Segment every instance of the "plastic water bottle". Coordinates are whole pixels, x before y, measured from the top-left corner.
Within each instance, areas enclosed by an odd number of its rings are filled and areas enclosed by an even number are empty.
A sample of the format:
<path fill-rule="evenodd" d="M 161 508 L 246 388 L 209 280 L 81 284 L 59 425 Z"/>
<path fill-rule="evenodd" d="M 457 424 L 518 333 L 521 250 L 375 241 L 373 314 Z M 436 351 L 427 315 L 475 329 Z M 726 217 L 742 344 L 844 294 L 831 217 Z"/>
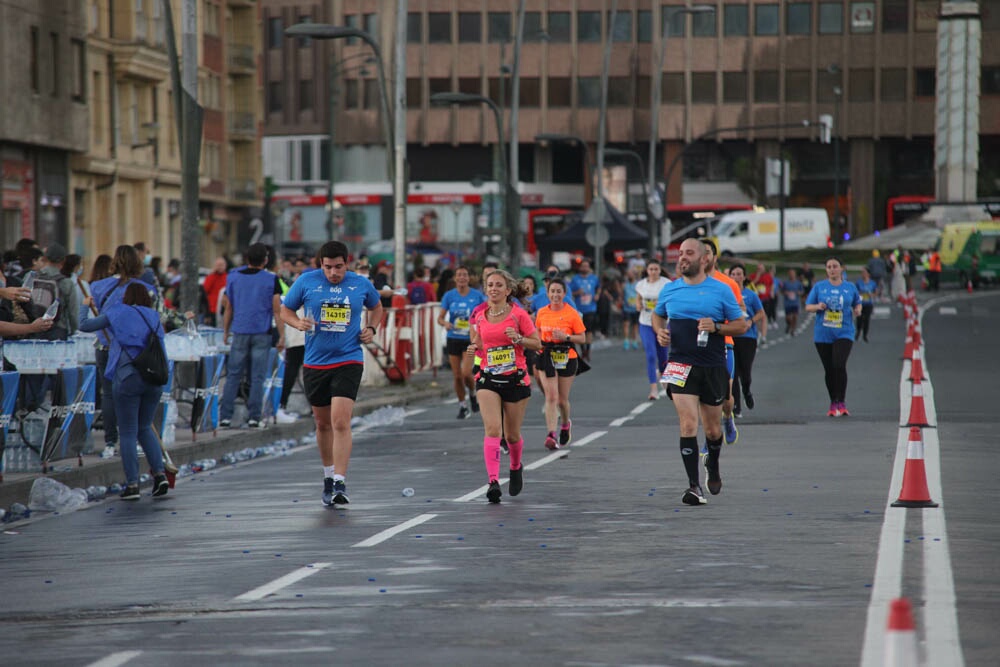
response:
<path fill-rule="evenodd" d="M 42 318 L 46 320 L 51 320 L 55 318 L 58 312 L 60 301 L 56 298 L 50 305 L 45 312 Z"/>
<path fill-rule="evenodd" d="M 25 279 L 22 284 L 22 289 L 32 290 L 34 283 L 34 273 L 30 273 Z"/>
<path fill-rule="evenodd" d="M 415 494 L 414 488 L 406 487 L 401 492 L 403 497 L 413 497 Z"/>
<path fill-rule="evenodd" d="M 699 348 L 703 348 L 707 346 L 709 339 L 709 332 L 703 330 L 698 332 L 697 339 L 697 345 Z"/>

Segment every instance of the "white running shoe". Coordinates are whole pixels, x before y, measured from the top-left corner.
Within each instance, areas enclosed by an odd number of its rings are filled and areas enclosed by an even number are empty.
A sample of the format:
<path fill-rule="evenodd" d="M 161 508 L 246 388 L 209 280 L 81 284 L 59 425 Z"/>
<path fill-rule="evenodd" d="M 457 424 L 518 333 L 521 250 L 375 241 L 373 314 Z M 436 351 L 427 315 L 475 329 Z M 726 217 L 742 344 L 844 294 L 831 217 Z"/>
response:
<path fill-rule="evenodd" d="M 299 415 L 293 412 L 290 412 L 279 408 L 276 414 L 276 419 L 277 423 L 282 424 L 286 424 L 295 422 L 299 417 Z"/>

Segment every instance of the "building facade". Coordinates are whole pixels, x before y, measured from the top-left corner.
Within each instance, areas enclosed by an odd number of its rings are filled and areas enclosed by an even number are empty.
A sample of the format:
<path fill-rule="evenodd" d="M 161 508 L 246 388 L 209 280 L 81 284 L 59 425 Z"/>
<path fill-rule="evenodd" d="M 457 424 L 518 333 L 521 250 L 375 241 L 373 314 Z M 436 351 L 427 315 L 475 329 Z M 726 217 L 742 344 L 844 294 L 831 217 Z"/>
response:
<path fill-rule="evenodd" d="M 608 79 L 607 145 L 636 152 L 648 163 L 653 79 L 659 76 L 662 88 L 653 169 L 662 183 L 676 158 L 679 165 L 666 184 L 669 203 L 765 201 L 762 190 L 764 158 L 784 154 L 792 165 L 790 204 L 821 206 L 844 215 L 842 231 L 856 235 L 885 227 L 885 201 L 895 195 L 933 195 L 938 0 L 808 0 L 707 0 L 714 11 L 692 15 L 684 1 L 619 0 L 613 25 L 607 0 L 528 0 L 520 55 L 519 184 L 525 206 L 584 206 L 584 154 L 578 147 L 534 141 L 541 132 L 573 135 L 597 144 L 603 51 L 609 37 L 614 39 Z M 302 1 L 264 0 L 265 172 L 305 206 L 323 204 L 332 144 L 336 184 L 378 181 L 384 165 L 384 138 L 379 118 L 378 77 L 365 59 L 372 51 L 358 40 L 285 39 L 282 31 L 294 22 L 324 22 L 367 30 L 382 46 L 391 88 L 395 3 L 382 0 Z M 467 184 L 490 178 L 497 127 L 486 106 L 431 106 L 432 94 L 455 91 L 486 96 L 505 108 L 505 129 L 509 122 L 516 2 L 484 4 L 470 0 L 414 0 L 407 3 L 406 109 L 411 195 L 423 184 L 451 182 L 455 192 L 468 192 Z M 1000 32 L 1000 2 L 979 2 L 982 30 L 979 197 L 1000 196 Z M 822 115 L 833 117 L 833 143 L 822 143 L 817 125 Z M 631 190 L 638 193 L 638 175 L 630 164 Z M 333 109 L 334 141 L 330 142 L 329 110 Z M 653 71 L 662 48 L 664 70 Z M 478 220 L 485 204 L 468 214 Z"/>

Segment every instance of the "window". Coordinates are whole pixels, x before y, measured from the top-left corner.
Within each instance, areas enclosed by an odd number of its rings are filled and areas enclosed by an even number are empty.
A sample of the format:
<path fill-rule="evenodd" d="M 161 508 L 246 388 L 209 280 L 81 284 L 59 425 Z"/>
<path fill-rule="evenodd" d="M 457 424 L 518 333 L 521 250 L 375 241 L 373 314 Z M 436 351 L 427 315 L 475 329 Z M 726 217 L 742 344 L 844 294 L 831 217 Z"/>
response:
<path fill-rule="evenodd" d="M 1000 67 L 984 67 L 981 68 L 981 94 L 986 95 L 1000 95 Z"/>
<path fill-rule="evenodd" d="M 271 113 L 277 113 L 283 111 L 283 99 L 281 85 L 282 82 L 278 81 L 273 81 L 268 84 L 268 111 Z"/>
<path fill-rule="evenodd" d="M 283 28 L 283 23 L 281 17 L 273 17 L 268 19 L 268 46 L 272 49 L 280 48 L 282 46 Z"/>
<path fill-rule="evenodd" d="M 498 77 L 493 77 L 488 79 L 487 83 L 488 85 L 487 96 L 501 107 L 506 107 L 510 105 L 511 95 L 511 81 L 506 76 L 502 80 Z M 501 92 L 501 85 L 502 87 L 502 95 Z"/>
<path fill-rule="evenodd" d="M 328 138 L 320 139 L 319 148 L 319 180 L 330 181 L 330 142 Z"/>
<path fill-rule="evenodd" d="M 882 7 L 882 28 L 884 33 L 903 33 L 907 32 L 908 26 L 908 0 L 885 0 Z"/>
<path fill-rule="evenodd" d="M 312 142 L 308 140 L 299 143 L 300 153 L 300 180 L 312 180 L 313 176 L 312 152 Z"/>
<path fill-rule="evenodd" d="M 85 41 L 77 39 L 71 39 L 71 45 L 73 60 L 73 78 L 71 91 L 72 99 L 78 102 L 86 102 L 86 86 L 87 74 Z"/>
<path fill-rule="evenodd" d="M 437 77 L 428 79 L 428 85 L 429 95 L 432 96 L 439 93 L 447 93 L 453 91 L 451 79 L 447 77 Z"/>
<path fill-rule="evenodd" d="M 841 34 L 843 31 L 843 8 L 841 2 L 822 2 L 819 6 L 819 23 L 818 30 L 819 34 Z"/>
<path fill-rule="evenodd" d="M 50 54 L 52 65 L 51 74 L 52 78 L 51 95 L 58 98 L 59 92 L 59 81 L 60 77 L 59 66 L 61 56 L 59 47 L 60 45 L 58 33 L 52 32 L 50 35 Z"/>
<path fill-rule="evenodd" d="M 364 14 L 363 18 L 364 24 L 364 29 L 376 43 L 379 42 L 379 18 L 378 14 L 372 13 Z"/>
<path fill-rule="evenodd" d="M 637 18 L 637 41 L 641 43 L 648 43 L 652 41 L 652 12 L 648 10 L 639 10 Z"/>
<path fill-rule="evenodd" d="M 460 12 L 458 17 L 459 25 L 459 42 L 464 43 L 477 43 L 482 41 L 481 16 L 480 12 Z"/>
<path fill-rule="evenodd" d="M 532 108 L 540 107 L 541 80 L 535 77 L 520 78 L 519 104 L 521 107 Z"/>
<path fill-rule="evenodd" d="M 687 14 L 682 12 L 685 7 L 674 5 L 664 5 L 662 8 L 662 29 L 661 34 L 665 33 L 670 37 L 683 37 L 686 33 L 686 24 Z"/>
<path fill-rule="evenodd" d="M 547 31 L 551 42 L 558 43 L 567 43 L 571 41 L 571 16 L 569 12 L 548 12 L 548 24 Z"/>
<path fill-rule="evenodd" d="M 33 25 L 30 30 L 30 75 L 32 91 L 36 94 L 40 92 L 40 78 L 39 55 L 39 29 Z"/>
<path fill-rule="evenodd" d="M 708 12 L 696 13 L 692 15 L 692 34 L 696 37 L 714 37 L 716 33 L 717 16 L 715 11 Z"/>
<path fill-rule="evenodd" d="M 786 70 L 785 75 L 785 99 L 786 103 L 808 103 L 811 99 L 811 72 L 808 70 Z"/>
<path fill-rule="evenodd" d="M 140 41 L 145 41 L 147 34 L 147 18 L 145 12 L 145 0 L 134 0 L 134 26 L 135 38 Z"/>
<path fill-rule="evenodd" d="M 310 46 L 312 42 L 312 39 L 308 37 L 299 37 L 297 40 L 298 47 L 302 48 L 306 48 Z M 312 17 L 307 15 L 301 15 L 298 19 L 298 23 L 312 23 Z"/>
<path fill-rule="evenodd" d="M 350 28 L 356 29 L 360 29 L 360 20 L 358 14 L 345 15 L 345 25 Z M 347 45 L 355 45 L 359 43 L 359 39 L 356 37 L 349 37 L 345 40 Z"/>
<path fill-rule="evenodd" d="M 609 77 L 608 84 L 608 106 L 615 107 L 630 107 L 634 105 L 635 99 L 632 90 L 631 81 L 631 77 Z"/>
<path fill-rule="evenodd" d="M 807 35 L 811 34 L 811 4 L 802 2 L 794 2 L 787 5 L 786 26 L 786 34 L 791 35 Z"/>
<path fill-rule="evenodd" d="M 626 9 L 620 9 L 615 13 L 614 25 L 611 27 L 611 22 L 610 11 L 608 14 L 608 24 L 610 33 L 615 43 L 630 43 L 632 40 L 632 15 L 630 11 Z"/>
<path fill-rule="evenodd" d="M 203 13 L 204 17 L 204 26 L 203 30 L 205 34 L 212 35 L 219 35 L 219 6 L 214 2 L 210 0 L 206 0 L 204 4 L 204 9 Z M 154 0 L 154 6 L 161 4 Z M 301 16 L 299 21 L 302 22 Z"/>
<path fill-rule="evenodd" d="M 683 104 L 685 100 L 685 90 L 684 75 L 681 73 L 664 73 L 661 78 L 661 102 L 664 104 Z"/>
<path fill-rule="evenodd" d="M 936 93 L 936 73 L 934 68 L 918 68 L 914 70 L 914 97 L 934 97 Z"/>
<path fill-rule="evenodd" d="M 648 109 L 651 105 L 651 77 L 645 76 L 638 76 L 636 83 L 636 107 L 642 109 Z"/>
<path fill-rule="evenodd" d="M 723 72 L 723 99 L 724 103 L 743 104 L 747 103 L 747 74 L 744 72 Z"/>
<path fill-rule="evenodd" d="M 596 108 L 600 107 L 601 93 L 600 77 L 579 77 L 577 80 L 577 105 L 581 108 Z"/>
<path fill-rule="evenodd" d="M 775 4 L 764 4 L 754 6 L 755 35 L 762 36 L 773 36 L 779 34 L 779 5 Z"/>
<path fill-rule="evenodd" d="M 509 12 L 489 12 L 487 17 L 488 29 L 488 40 L 492 43 L 506 43 L 511 41 L 512 32 L 511 25 L 511 16 Z"/>
<path fill-rule="evenodd" d="M 696 72 L 691 74 L 691 100 L 692 104 L 716 104 L 717 100 L 716 91 L 716 76 L 714 72 Z"/>
<path fill-rule="evenodd" d="M 381 100 L 379 83 L 377 79 L 363 79 L 363 89 L 364 93 L 363 106 L 366 109 L 381 109 Z"/>
<path fill-rule="evenodd" d="M 91 114 L 91 122 L 93 142 L 97 145 L 103 144 L 104 138 L 104 116 L 106 112 L 104 108 L 104 90 L 102 80 L 102 76 L 100 71 L 94 71 L 92 80 L 93 100 L 93 104 Z"/>
<path fill-rule="evenodd" d="M 166 35 L 162 4 L 154 1 L 152 5 L 152 10 L 153 41 L 156 46 L 163 46 L 165 43 Z"/>
<path fill-rule="evenodd" d="M 428 39 L 429 43 L 449 43 L 452 41 L 451 34 L 451 14 L 444 12 L 432 12 L 428 14 Z"/>
<path fill-rule="evenodd" d="M 409 108 L 421 108 L 423 103 L 422 90 L 422 80 L 419 78 L 407 78 L 406 83 L 406 106 Z"/>
<path fill-rule="evenodd" d="M 524 28 L 522 37 L 524 42 L 538 42 L 542 41 L 543 31 L 541 20 L 542 16 L 540 12 L 530 12 L 525 12 L 524 19 Z"/>
<path fill-rule="evenodd" d="M 299 111 L 312 111 L 314 106 L 313 82 L 311 79 L 299 80 Z"/>
<path fill-rule="evenodd" d="M 767 70 L 762 71 L 758 71 L 754 73 L 754 101 L 757 103 L 775 103 L 779 101 L 779 80 L 777 71 Z"/>
<path fill-rule="evenodd" d="M 747 36 L 749 23 L 748 8 L 746 5 L 740 5 L 728 4 L 724 6 L 723 18 L 724 36 Z"/>
<path fill-rule="evenodd" d="M 860 68 L 858 69 L 851 69 L 849 75 L 849 84 L 850 100 L 853 102 L 870 102 L 874 101 L 874 69 Z"/>
<path fill-rule="evenodd" d="M 407 15 L 407 42 L 410 43 L 417 44 L 422 42 L 422 15 L 417 12 L 409 12 Z"/>
<path fill-rule="evenodd" d="M 462 77 L 458 79 L 458 92 L 478 95 L 482 93 L 480 77 Z"/>
<path fill-rule="evenodd" d="M 817 88 L 816 100 L 820 103 L 836 103 L 840 96 L 837 92 L 838 89 L 842 89 L 842 81 L 840 72 L 831 73 L 828 69 L 818 69 L 816 74 Z"/>
<path fill-rule="evenodd" d="M 359 105 L 359 83 L 357 79 L 349 79 L 344 81 L 343 87 L 344 95 L 344 107 L 347 109 L 356 109 Z"/>
<path fill-rule="evenodd" d="M 588 11 L 582 11 L 577 13 L 577 42 L 601 42 L 601 16 L 600 12 Z"/>
<path fill-rule="evenodd" d="M 548 82 L 547 107 L 554 108 L 564 108 L 571 106 L 571 79 L 567 77 L 549 77 Z"/>
<path fill-rule="evenodd" d="M 860 2 L 851 2 L 850 9 L 850 29 L 852 34 L 870 34 L 874 32 L 875 22 L 875 3 L 872 1 L 864 1 Z"/>
<path fill-rule="evenodd" d="M 900 102 L 906 100 L 906 70 L 902 68 L 888 68 L 882 70 L 880 99 L 884 102 Z"/>

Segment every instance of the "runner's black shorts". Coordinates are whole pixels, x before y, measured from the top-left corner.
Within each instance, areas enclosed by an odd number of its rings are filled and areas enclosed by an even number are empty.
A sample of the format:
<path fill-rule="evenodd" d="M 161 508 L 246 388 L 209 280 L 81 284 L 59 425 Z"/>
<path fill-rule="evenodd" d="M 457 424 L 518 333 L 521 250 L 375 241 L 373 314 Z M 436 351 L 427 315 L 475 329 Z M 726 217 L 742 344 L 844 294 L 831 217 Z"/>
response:
<path fill-rule="evenodd" d="M 564 368 L 555 368 L 548 350 L 543 349 L 539 354 L 538 365 L 539 370 L 543 372 L 549 378 L 557 376 L 562 377 L 573 377 L 577 375 L 578 367 L 578 362 L 577 358 L 570 358 Z"/>
<path fill-rule="evenodd" d="M 495 379 L 484 373 L 480 373 L 476 383 L 476 391 L 485 390 L 494 392 L 498 394 L 503 402 L 508 403 L 516 403 L 521 401 L 530 397 L 531 393 L 530 386 L 523 384 L 519 381 L 503 382 L 502 377 Z"/>
<path fill-rule="evenodd" d="M 449 356 L 463 356 L 465 353 L 470 343 L 469 339 L 446 338 L 446 351 Z"/>
<path fill-rule="evenodd" d="M 327 369 L 303 368 L 303 384 L 306 397 L 312 407 L 326 407 L 330 405 L 333 397 L 341 397 L 356 400 L 364 368 L 362 363 L 351 363 Z"/>
<path fill-rule="evenodd" d="M 582 321 L 587 332 L 592 332 L 597 330 L 599 326 L 599 316 L 597 311 L 593 311 L 593 312 L 582 314 Z"/>
<path fill-rule="evenodd" d="M 669 397 L 675 394 L 694 395 L 699 396 L 699 402 L 706 405 L 715 406 L 721 406 L 728 395 L 729 385 L 729 375 L 726 367 L 707 367 L 693 366 L 683 388 L 673 384 L 666 384 L 666 390 Z"/>

